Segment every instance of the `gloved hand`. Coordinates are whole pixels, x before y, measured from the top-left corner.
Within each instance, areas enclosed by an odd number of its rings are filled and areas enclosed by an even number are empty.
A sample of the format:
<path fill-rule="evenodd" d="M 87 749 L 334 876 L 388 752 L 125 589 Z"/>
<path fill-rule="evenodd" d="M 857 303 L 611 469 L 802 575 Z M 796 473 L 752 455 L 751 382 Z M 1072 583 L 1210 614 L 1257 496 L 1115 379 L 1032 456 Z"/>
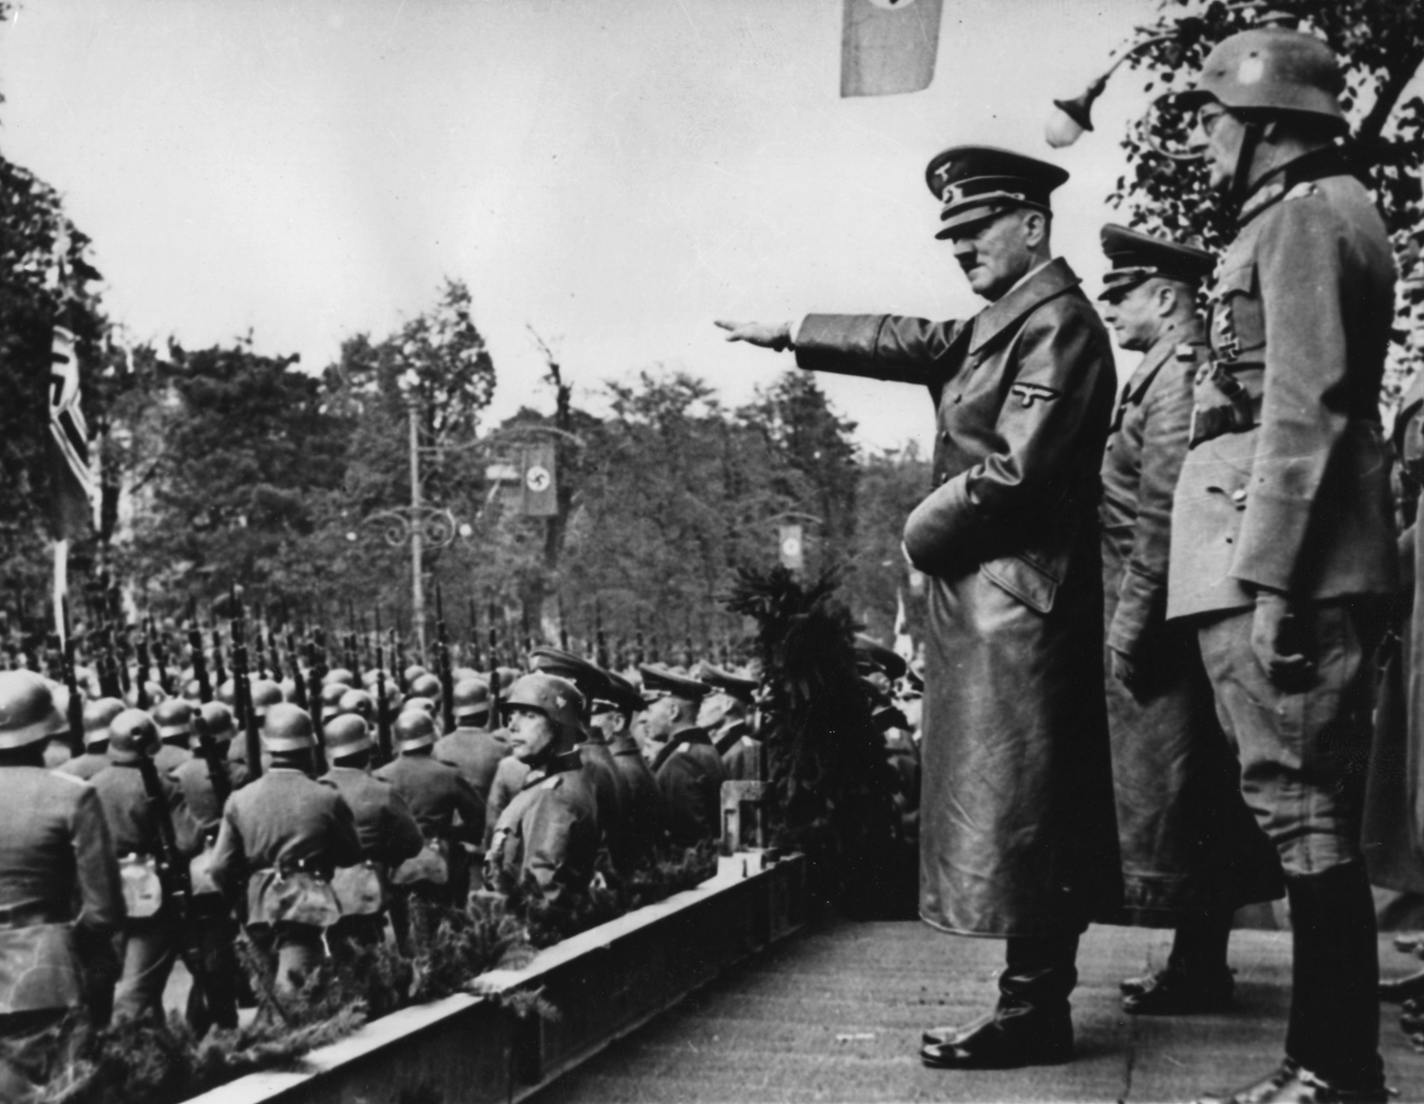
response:
<path fill-rule="evenodd" d="M 735 322 L 724 320 L 716 320 L 713 324 L 726 331 L 726 341 L 740 341 L 779 351 L 791 347 L 791 324 L 787 322 L 772 323 L 752 322 Z"/>
<path fill-rule="evenodd" d="M 1269 681 L 1277 687 L 1289 691 L 1302 689 L 1310 684 L 1315 670 L 1313 659 L 1306 654 L 1299 621 L 1286 594 L 1269 590 L 1259 590 L 1256 595 L 1251 637 L 1251 647 Z"/>

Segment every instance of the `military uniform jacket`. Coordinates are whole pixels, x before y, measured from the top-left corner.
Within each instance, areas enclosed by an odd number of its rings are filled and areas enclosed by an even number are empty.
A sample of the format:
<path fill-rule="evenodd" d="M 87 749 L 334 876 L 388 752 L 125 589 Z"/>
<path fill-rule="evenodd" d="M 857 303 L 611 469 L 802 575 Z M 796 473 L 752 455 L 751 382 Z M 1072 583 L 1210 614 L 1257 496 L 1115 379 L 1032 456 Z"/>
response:
<path fill-rule="evenodd" d="M 456 768 L 429 755 L 402 755 L 374 772 L 374 776 L 393 785 L 406 804 L 426 839 L 463 839 L 473 843 L 481 840 L 485 824 L 485 804 Z"/>
<path fill-rule="evenodd" d="M 1265 587 L 1316 600 L 1392 592 L 1397 579 L 1386 453 L 1379 424 L 1378 397 L 1393 315 L 1394 264 L 1386 229 L 1364 186 L 1328 150 L 1302 157 L 1262 184 L 1241 209 L 1238 235 L 1222 259 L 1213 290 L 1209 334 L 1213 356 L 1260 406 L 1256 426 L 1204 440 L 1192 447 L 1184 463 L 1174 506 L 1167 616 L 1178 617 L 1242 608 L 1252 603 L 1251 587 Z"/>
<path fill-rule="evenodd" d="M 91 784 L 97 792 L 108 825 L 110 841 L 118 856 L 132 853 L 157 856 L 160 845 L 159 829 L 149 808 L 148 796 L 137 764 L 112 764 L 92 778 Z M 197 825 L 188 810 L 181 790 L 174 780 L 160 772 L 158 778 L 167 798 L 177 846 L 181 854 L 190 855 L 197 851 L 201 842 Z"/>
<path fill-rule="evenodd" d="M 224 810 L 211 870 L 213 881 L 229 897 L 243 891 L 248 876 L 264 870 L 288 871 L 303 868 L 328 877 L 336 867 L 357 865 L 363 857 L 351 810 L 334 786 L 311 779 L 299 770 L 276 766 L 232 795 Z"/>
<path fill-rule="evenodd" d="M 1103 559 L 1104 622 L 1107 647 L 1136 658 L 1140 680 L 1131 693 L 1108 674 L 1106 692 L 1124 892 L 1121 910 L 1110 910 L 1097 919 L 1163 927 L 1174 926 L 1186 915 L 1230 912 L 1245 903 L 1276 898 L 1282 890 L 1276 852 L 1247 809 L 1238 788 L 1239 766 L 1218 726 L 1212 692 L 1201 663 L 1195 634 L 1186 624 L 1164 622 L 1173 494 L 1187 447 L 1196 371 L 1207 355 L 1203 326 L 1197 320 L 1160 336 L 1125 384 L 1104 455 L 1100 512 Z"/>
<path fill-rule="evenodd" d="M 213 786 L 208 762 L 199 755 L 193 755 L 174 770 L 171 777 L 181 790 L 190 814 L 204 835 L 216 833 L 220 824 L 222 809 Z M 247 780 L 246 762 L 226 760 L 228 778 L 232 791 L 240 788 Z"/>
<path fill-rule="evenodd" d="M 432 752 L 436 759 L 456 767 L 483 801 L 487 804 L 495 773 L 500 761 L 509 754 L 509 744 L 501 732 L 461 725 L 437 741 Z"/>
<path fill-rule="evenodd" d="M 725 777 L 729 780 L 762 780 L 761 769 L 761 741 L 750 735 L 749 731 L 745 730 L 738 740 L 723 754 L 722 759 Z"/>
<path fill-rule="evenodd" d="M 423 844 L 421 831 L 404 800 L 391 784 L 373 776 L 363 768 L 335 766 L 319 780 L 335 787 L 351 810 L 363 855 L 367 860 L 393 867 L 419 853 Z"/>
<path fill-rule="evenodd" d="M 588 893 L 599 842 L 595 796 L 576 752 L 568 752 L 546 766 L 528 771 L 521 789 L 502 812 L 493 833 L 487 861 L 493 865 L 497 884 L 506 892 L 533 883 L 541 893 L 543 904 L 556 909 L 569 910 Z"/>
<path fill-rule="evenodd" d="M 162 742 L 154 755 L 154 763 L 160 775 L 172 775 L 176 769 L 193 758 L 192 752 L 187 748 L 168 742 Z"/>
<path fill-rule="evenodd" d="M 922 728 L 921 917 L 938 928 L 973 934 L 1047 936 L 1079 931 L 1092 913 L 1116 897 L 1119 886 L 1110 761 L 1102 697 L 1088 690 L 1102 685 L 1102 596 L 1096 517 L 1099 470 L 1115 389 L 1110 341 L 1067 263 L 1054 259 L 969 320 L 944 322 L 884 315 L 807 316 L 795 337 L 799 366 L 923 385 L 936 405 L 935 487 L 909 517 L 904 534 L 908 555 L 928 577 L 929 621 Z"/>
<path fill-rule="evenodd" d="M 658 785 L 635 739 L 629 735 L 622 735 L 610 743 L 613 765 L 624 781 L 626 796 L 625 811 L 630 860 L 635 862 L 649 851 L 654 843 L 661 840 L 663 831 L 663 817 L 662 798 Z"/>
<path fill-rule="evenodd" d="M 706 732 L 699 727 L 693 726 L 672 733 L 651 767 L 661 793 L 666 827 L 673 842 L 684 846 L 720 837 L 721 820 L 721 787 L 724 777 L 722 763 Z"/>
<path fill-rule="evenodd" d="M 85 781 L 89 781 L 98 773 L 109 766 L 110 762 L 106 753 L 87 752 L 76 758 L 69 759 L 55 768 L 59 772 L 70 775 Z"/>
<path fill-rule="evenodd" d="M 500 761 L 497 766 L 486 807 L 486 826 L 484 834 L 484 842 L 487 849 L 496 824 L 503 811 L 520 791 L 530 768 L 521 760 L 509 755 Z"/>

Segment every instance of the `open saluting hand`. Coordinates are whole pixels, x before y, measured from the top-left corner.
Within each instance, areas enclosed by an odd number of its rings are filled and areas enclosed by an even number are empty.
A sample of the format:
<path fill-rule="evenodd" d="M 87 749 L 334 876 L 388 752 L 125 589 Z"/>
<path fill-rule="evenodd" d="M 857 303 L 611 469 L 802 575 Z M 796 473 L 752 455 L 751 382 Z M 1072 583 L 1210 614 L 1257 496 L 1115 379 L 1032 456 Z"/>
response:
<path fill-rule="evenodd" d="M 791 323 L 736 322 L 725 320 L 716 320 L 714 325 L 726 331 L 726 341 L 743 341 L 754 345 L 779 351 L 787 349 L 791 346 Z"/>

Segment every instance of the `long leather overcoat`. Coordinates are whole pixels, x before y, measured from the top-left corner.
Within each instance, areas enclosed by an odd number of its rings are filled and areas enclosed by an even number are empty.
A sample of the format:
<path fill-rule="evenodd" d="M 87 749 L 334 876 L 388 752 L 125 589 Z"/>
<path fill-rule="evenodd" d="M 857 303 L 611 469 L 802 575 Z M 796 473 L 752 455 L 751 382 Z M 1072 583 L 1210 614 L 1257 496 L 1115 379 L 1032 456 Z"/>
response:
<path fill-rule="evenodd" d="M 1143 926 L 1175 927 L 1184 915 L 1233 911 L 1238 905 L 1280 897 L 1282 885 L 1276 852 L 1247 809 L 1238 789 L 1239 765 L 1217 723 L 1213 698 L 1192 628 L 1180 622 L 1164 623 L 1172 499 L 1187 446 L 1195 374 L 1206 353 L 1203 326 L 1196 319 L 1161 334 L 1123 387 L 1102 464 L 1101 540 L 1103 557 L 1104 627 L 1107 648 L 1132 658 L 1140 677 L 1131 692 L 1110 675 L 1106 695 L 1123 874 L 1123 908 L 1100 919 Z"/>
<path fill-rule="evenodd" d="M 1079 931 L 1092 913 L 1111 906 L 1120 885 L 1107 736 L 1101 694 L 1101 584 L 1095 520 L 1098 467 L 1113 400 L 1114 378 L 1109 337 L 1066 263 L 1055 259 L 966 322 L 936 322 L 892 316 L 808 315 L 795 337 L 800 366 L 925 385 L 936 404 L 935 488 L 910 516 L 905 531 L 907 552 L 929 580 L 921 815 L 921 917 L 942 930 L 978 935 L 1049 936 Z"/>

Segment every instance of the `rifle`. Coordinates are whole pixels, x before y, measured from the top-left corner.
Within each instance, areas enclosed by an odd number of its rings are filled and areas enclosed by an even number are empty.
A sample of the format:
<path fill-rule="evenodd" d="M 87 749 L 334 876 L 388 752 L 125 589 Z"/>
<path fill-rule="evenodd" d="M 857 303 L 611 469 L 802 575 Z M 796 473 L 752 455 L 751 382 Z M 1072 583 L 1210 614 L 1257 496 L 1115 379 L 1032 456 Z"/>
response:
<path fill-rule="evenodd" d="M 227 681 L 227 673 L 224 667 L 224 662 L 219 632 L 214 621 L 211 633 L 213 660 L 213 677 L 219 687 Z"/>
<path fill-rule="evenodd" d="M 206 657 L 203 650 L 202 634 L 195 621 L 190 620 L 187 634 L 192 656 L 192 665 L 195 679 L 198 683 L 200 702 L 205 704 L 213 700 L 213 687 L 207 670 Z"/>
<path fill-rule="evenodd" d="M 206 764 L 213 791 L 219 807 L 223 807 L 232 792 L 232 785 L 224 751 L 218 746 L 208 729 L 200 710 L 194 717 L 194 728 L 198 743 L 198 754 Z"/>
<path fill-rule="evenodd" d="M 149 650 L 147 633 L 141 620 L 138 626 L 139 637 L 136 650 L 137 660 L 136 676 L 138 685 L 136 697 L 136 707 L 142 710 L 148 710 L 152 703 L 148 688 L 151 676 Z"/>
<path fill-rule="evenodd" d="M 151 641 L 152 652 L 156 668 L 158 684 L 165 694 L 172 694 L 168 671 L 168 659 L 167 652 L 162 635 L 157 632 L 154 620 L 150 615 L 148 619 L 148 635 Z"/>
<path fill-rule="evenodd" d="M 608 670 L 610 661 L 608 645 L 601 619 L 601 607 L 595 603 L 595 659 L 599 667 Z"/>
<path fill-rule="evenodd" d="M 450 649 L 446 624 L 444 618 L 442 592 L 437 582 L 436 592 L 437 668 L 442 690 L 441 695 L 441 708 L 444 725 L 443 733 L 454 732 L 455 725 L 453 695 L 453 676 Z"/>
<path fill-rule="evenodd" d="M 468 621 L 468 636 L 470 653 L 469 658 L 469 665 L 478 670 L 482 662 L 482 658 L 478 633 L 478 627 L 475 601 L 472 595 L 467 597 Z"/>
<path fill-rule="evenodd" d="M 288 660 L 293 676 L 295 702 L 304 710 L 311 712 L 308 700 L 305 678 L 299 664 L 295 631 L 289 625 L 285 635 Z"/>
<path fill-rule="evenodd" d="M 498 646 L 495 603 L 491 601 L 489 608 L 488 655 L 490 674 L 489 686 L 490 698 L 490 709 L 487 725 L 488 731 L 496 731 L 499 726 L 498 716 L 499 712 L 500 688 L 498 665 Z"/>
<path fill-rule="evenodd" d="M 179 956 L 192 977 L 192 985 L 205 1002 L 213 989 L 203 954 L 200 933 L 194 917 L 193 897 L 188 865 L 179 851 L 167 794 L 162 787 L 153 758 L 144 752 L 139 759 L 138 766 L 146 795 L 148 808 L 158 835 L 157 872 L 164 898 L 172 912 L 179 939 Z"/>
<path fill-rule="evenodd" d="M 310 711 L 313 725 L 315 768 L 317 775 L 325 774 L 327 768 L 324 742 L 322 708 L 322 680 L 327 671 L 324 630 L 319 627 L 312 631 L 312 660 L 308 675 L 308 696 L 311 707 Z"/>
<path fill-rule="evenodd" d="M 76 758 L 84 754 L 83 698 L 79 690 L 74 662 L 75 642 L 69 627 L 67 601 L 61 604 L 61 612 L 65 633 L 64 646 L 62 651 L 64 680 L 68 694 L 67 710 L 68 732 L 71 755 Z"/>
<path fill-rule="evenodd" d="M 380 623 L 379 606 L 375 613 L 376 647 L 376 669 L 377 741 L 378 757 L 381 763 L 389 762 L 393 757 L 393 742 Z"/>
<path fill-rule="evenodd" d="M 251 693 L 251 682 L 248 661 L 244 609 L 234 590 L 232 597 L 233 618 L 230 622 L 235 703 L 245 734 L 245 750 L 250 779 L 254 780 L 262 775 L 260 738 Z"/>
<path fill-rule="evenodd" d="M 265 632 L 262 633 L 267 659 L 267 666 L 273 680 L 280 683 L 283 676 L 273 632 L 271 627 L 270 614 L 270 609 L 264 625 Z"/>

